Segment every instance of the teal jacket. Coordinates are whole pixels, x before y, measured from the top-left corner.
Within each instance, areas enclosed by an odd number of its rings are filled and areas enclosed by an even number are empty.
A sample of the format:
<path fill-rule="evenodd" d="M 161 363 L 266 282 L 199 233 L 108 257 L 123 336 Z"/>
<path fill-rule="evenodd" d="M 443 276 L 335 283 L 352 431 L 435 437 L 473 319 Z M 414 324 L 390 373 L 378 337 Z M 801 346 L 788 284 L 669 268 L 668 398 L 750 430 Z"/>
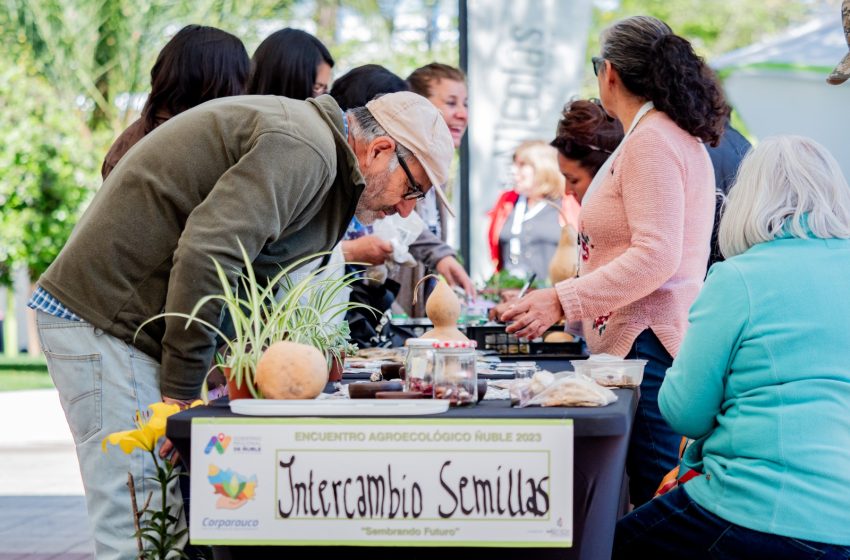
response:
<path fill-rule="evenodd" d="M 690 497 L 701 506 L 727 520 L 753 530 L 826 543 L 850 546 L 850 239 L 800 239 L 788 236 L 755 245 L 743 254 L 714 265 L 689 314 L 690 325 L 680 350 L 658 394 L 661 412 L 674 430 L 697 440 L 686 452 L 684 463 L 705 473 L 683 485 Z"/>

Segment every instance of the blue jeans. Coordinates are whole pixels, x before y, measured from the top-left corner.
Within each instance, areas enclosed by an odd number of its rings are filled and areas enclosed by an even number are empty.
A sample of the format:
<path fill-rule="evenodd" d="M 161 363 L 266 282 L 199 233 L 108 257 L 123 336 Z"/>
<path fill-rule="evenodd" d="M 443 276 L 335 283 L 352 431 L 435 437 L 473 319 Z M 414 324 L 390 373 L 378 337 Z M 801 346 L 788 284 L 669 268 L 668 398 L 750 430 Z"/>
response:
<path fill-rule="evenodd" d="M 678 448 L 682 437 L 678 434 L 674 433 L 662 416 L 658 406 L 658 393 L 667 370 L 672 364 L 673 359 L 652 331 L 648 328 L 638 336 L 626 358 L 647 360 L 643 378 L 640 388 L 640 395 L 629 445 L 626 468 L 629 479 L 630 502 L 636 507 L 650 501 L 663 477 L 678 464 Z"/>
<path fill-rule="evenodd" d="M 850 547 L 820 543 L 755 531 L 729 522 L 708 511 L 692 500 L 687 494 L 685 485 L 655 499 L 621 519 L 617 524 L 612 559 L 642 558 L 665 559 L 770 560 L 800 559 L 845 560 L 850 559 Z"/>
<path fill-rule="evenodd" d="M 153 461 L 147 453 L 138 449 L 127 455 L 118 446 L 110 446 L 105 454 L 101 447 L 102 439 L 114 432 L 135 429 L 134 414 L 136 410 L 146 412 L 149 404 L 162 401 L 159 386 L 159 363 L 133 347 L 86 322 L 66 320 L 38 311 L 37 322 L 40 339 L 47 363 L 74 440 L 84 486 L 89 520 L 93 527 L 97 560 L 120 560 L 138 557 L 129 490 L 127 486 L 128 472 L 133 474 L 138 508 L 142 508 L 148 496 L 152 491 L 151 508 L 158 510 L 161 504 L 160 493 L 150 478 L 155 476 Z M 180 510 L 181 501 L 175 480 L 166 497 L 168 504 L 180 519 L 178 529 L 185 528 L 185 519 Z"/>

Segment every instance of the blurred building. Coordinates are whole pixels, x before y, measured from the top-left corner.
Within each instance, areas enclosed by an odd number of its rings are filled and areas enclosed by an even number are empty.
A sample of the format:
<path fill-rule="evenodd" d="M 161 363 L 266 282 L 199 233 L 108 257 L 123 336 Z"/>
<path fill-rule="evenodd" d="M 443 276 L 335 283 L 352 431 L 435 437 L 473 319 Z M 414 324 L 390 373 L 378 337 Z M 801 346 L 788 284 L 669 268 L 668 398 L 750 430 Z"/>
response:
<path fill-rule="evenodd" d="M 714 60 L 711 64 L 721 76 L 729 99 L 751 134 L 757 138 L 783 134 L 796 134 L 811 137 L 829 149 L 841 165 L 845 176 L 850 176 L 850 86 L 828 85 L 825 80 L 836 64 L 847 52 L 847 46 L 838 9 L 823 15 L 778 36 L 726 54 Z"/>

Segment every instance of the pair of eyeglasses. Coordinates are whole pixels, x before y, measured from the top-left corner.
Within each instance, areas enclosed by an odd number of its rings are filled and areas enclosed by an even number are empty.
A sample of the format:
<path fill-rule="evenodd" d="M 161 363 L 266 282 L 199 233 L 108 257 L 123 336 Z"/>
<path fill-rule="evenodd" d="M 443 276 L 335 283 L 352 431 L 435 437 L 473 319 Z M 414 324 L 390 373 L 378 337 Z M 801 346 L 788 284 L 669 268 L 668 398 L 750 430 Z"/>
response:
<path fill-rule="evenodd" d="M 395 155 L 404 172 L 407 177 L 409 183 L 408 186 L 408 191 L 402 196 L 403 200 L 419 200 L 424 199 L 426 195 L 424 189 L 415 180 L 405 161 L 399 156 L 397 148 L 395 151 Z"/>
<path fill-rule="evenodd" d="M 593 56 L 591 60 L 595 76 L 598 76 L 599 70 L 604 64 L 605 59 L 601 57 L 597 57 Z"/>

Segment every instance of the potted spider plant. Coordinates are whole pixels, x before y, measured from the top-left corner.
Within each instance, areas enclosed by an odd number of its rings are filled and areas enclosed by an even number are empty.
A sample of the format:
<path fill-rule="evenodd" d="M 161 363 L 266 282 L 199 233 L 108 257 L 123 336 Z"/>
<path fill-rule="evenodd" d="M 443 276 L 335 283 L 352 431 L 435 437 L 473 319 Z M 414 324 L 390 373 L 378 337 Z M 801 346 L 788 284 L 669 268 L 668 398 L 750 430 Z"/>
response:
<path fill-rule="evenodd" d="M 343 367 L 346 356 L 352 356 L 356 353 L 358 349 L 357 345 L 350 342 L 350 331 L 349 324 L 345 321 L 341 321 L 327 326 L 318 346 L 326 348 L 326 354 L 329 364 L 329 381 L 340 381 L 342 377 Z"/>
<path fill-rule="evenodd" d="M 256 365 L 267 347 L 279 341 L 285 340 L 313 345 L 328 356 L 340 356 L 340 335 L 348 330 L 343 318 L 349 309 L 369 307 L 347 301 L 347 289 L 357 278 L 356 273 L 340 273 L 342 265 L 329 264 L 308 269 L 309 263 L 329 253 L 319 253 L 302 258 L 285 267 L 264 283 L 257 279 L 249 257 L 243 246 L 239 243 L 243 259 L 243 270 L 238 273 L 234 286 L 220 263 L 213 259 L 222 292 L 201 297 L 190 313 L 169 312 L 155 316 L 144 323 L 166 316 L 185 317 L 187 326 L 193 322 L 198 322 L 219 336 L 225 343 L 211 371 L 217 368 L 224 373 L 231 398 L 262 398 L 254 381 Z M 233 336 L 229 337 L 220 328 L 198 317 L 199 310 L 212 302 L 219 302 L 231 317 Z M 203 386 L 205 401 L 207 388 Z M 329 371 L 333 361 L 329 358 Z"/>
<path fill-rule="evenodd" d="M 334 266 L 343 266 L 342 261 L 337 265 L 332 262 L 309 273 L 310 282 L 306 287 L 296 274 L 290 275 L 281 282 L 283 297 L 289 300 L 287 307 L 293 311 L 284 317 L 290 340 L 315 346 L 326 354 L 330 373 L 329 381 L 340 381 L 345 356 L 354 354 L 358 347 L 350 342 L 350 329 L 345 317 L 348 311 L 358 309 L 377 310 L 367 305 L 349 301 L 350 285 L 359 279 L 358 272 L 350 272 L 339 275 L 334 273 Z M 319 322 L 315 320 L 317 314 L 322 318 Z"/>

